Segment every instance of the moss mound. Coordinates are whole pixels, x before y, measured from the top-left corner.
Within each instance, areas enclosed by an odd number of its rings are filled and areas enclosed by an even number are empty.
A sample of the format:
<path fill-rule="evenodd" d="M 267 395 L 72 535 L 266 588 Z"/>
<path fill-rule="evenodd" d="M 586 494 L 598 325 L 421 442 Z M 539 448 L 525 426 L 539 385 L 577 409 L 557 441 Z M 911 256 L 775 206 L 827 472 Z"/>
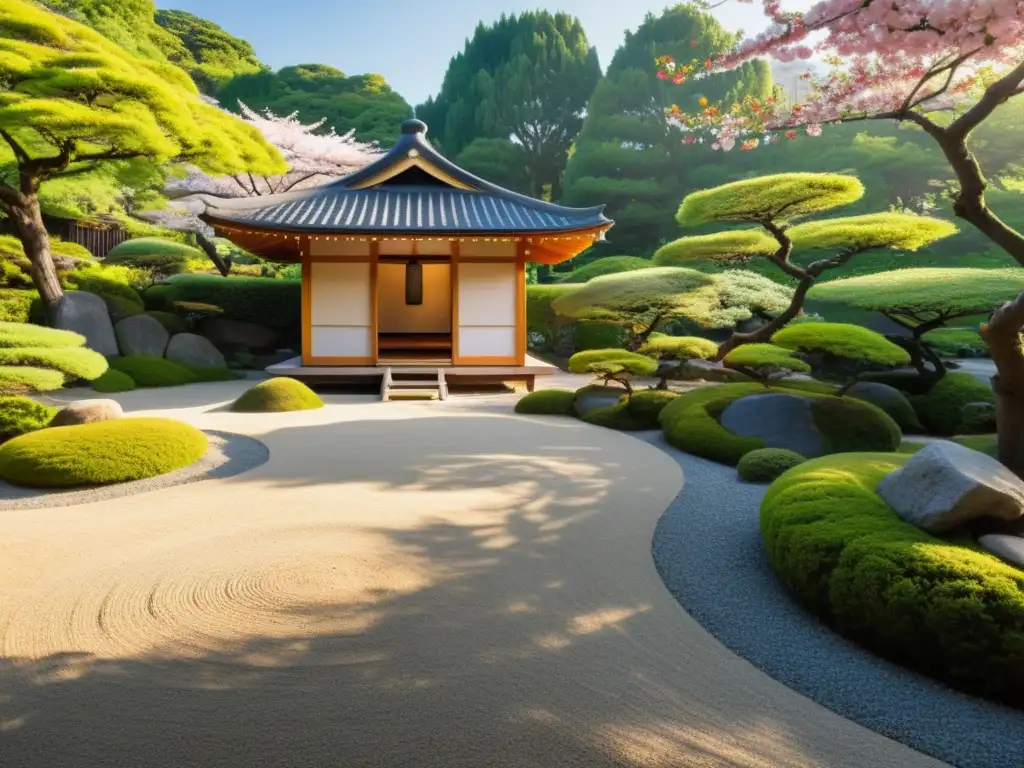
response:
<path fill-rule="evenodd" d="M 9 393 L 32 392 L 42 392 L 60 389 L 64 385 L 65 377 L 60 371 L 40 368 L 20 366 L 0 366 L 0 392 Z"/>
<path fill-rule="evenodd" d="M 93 380 L 107 370 L 107 361 L 102 355 L 84 347 L 60 348 L 45 347 L 7 348 L 0 347 L 0 366 L 24 366 L 43 369 L 50 369 L 63 374 L 64 380 L 69 382 L 78 379 Z"/>
<path fill-rule="evenodd" d="M 575 395 L 574 391 L 551 389 L 547 390 L 540 390 L 526 395 L 517 402 L 515 408 L 515 413 L 526 414 L 553 415 L 574 415 L 573 404 Z"/>
<path fill-rule="evenodd" d="M 786 471 L 807 461 L 806 457 L 794 451 L 780 448 L 761 448 L 748 453 L 741 458 L 737 465 L 737 471 L 740 478 L 748 482 L 761 483 L 771 483 Z"/>
<path fill-rule="evenodd" d="M 197 382 L 197 378 L 191 370 L 170 360 L 153 356 L 143 355 L 136 355 L 111 359 L 110 367 L 128 375 L 141 388 L 174 386 Z"/>
<path fill-rule="evenodd" d="M 24 323 L 0 322 L 0 348 L 72 348 L 83 347 L 86 341 L 85 337 L 73 332 Z"/>
<path fill-rule="evenodd" d="M 127 374 L 115 368 L 111 368 L 92 382 L 92 387 L 96 392 L 105 393 L 115 393 L 135 390 L 137 387 L 136 382 Z"/>
<path fill-rule="evenodd" d="M 44 405 L 24 396 L 0 396 L 0 443 L 21 435 L 41 429 L 46 427 L 57 412 L 57 408 Z"/>
<path fill-rule="evenodd" d="M 949 436 L 961 431 L 964 407 L 969 403 L 979 402 L 994 403 L 994 396 L 989 386 L 967 373 L 948 373 L 925 394 L 912 397 L 911 402 L 922 424 L 927 431 L 936 435 Z"/>
<path fill-rule="evenodd" d="M 278 377 L 258 383 L 236 400 L 232 407 L 234 411 L 251 412 L 284 412 L 316 409 L 323 406 L 323 402 L 316 393 L 300 381 L 285 377 Z"/>
<path fill-rule="evenodd" d="M 680 395 L 665 407 L 658 418 L 667 441 L 681 450 L 734 467 L 746 453 L 766 446 L 761 438 L 736 435 L 723 428 L 718 419 L 729 404 L 744 397 L 772 392 L 797 395 L 811 399 L 815 425 L 824 437 L 828 454 L 850 451 L 895 451 L 900 444 L 902 436 L 898 425 L 880 409 L 868 403 L 851 398 L 842 398 L 779 386 L 768 389 L 757 383 L 736 383 L 697 389 Z"/>
<path fill-rule="evenodd" d="M 156 320 L 172 335 L 186 331 L 186 326 L 184 320 L 174 313 L 165 311 L 153 310 L 144 313 Z"/>
<path fill-rule="evenodd" d="M 881 478 L 904 463 L 908 457 L 890 454 L 861 454 L 813 459 L 788 473 L 769 488 L 761 507 L 761 528 L 768 557 L 783 581 L 799 600 L 840 632 L 885 657 L 973 693 L 989 696 L 1024 708 L 1024 572 L 970 546 L 939 539 L 900 519 L 873 491 Z"/>
<path fill-rule="evenodd" d="M 659 425 L 659 415 L 668 404 L 680 396 L 670 390 L 652 390 L 637 391 L 630 400 L 624 395 L 616 405 L 596 409 L 586 414 L 582 420 L 592 424 L 622 431 L 635 431 L 657 429 Z"/>
<path fill-rule="evenodd" d="M 55 427 L 17 437 L 0 446 L 0 477 L 13 484 L 34 487 L 51 488 L 109 484 L 153 477 L 190 465 L 202 457 L 207 448 L 207 437 L 194 427 L 174 420 L 161 418 L 128 418 L 66 427 Z"/>

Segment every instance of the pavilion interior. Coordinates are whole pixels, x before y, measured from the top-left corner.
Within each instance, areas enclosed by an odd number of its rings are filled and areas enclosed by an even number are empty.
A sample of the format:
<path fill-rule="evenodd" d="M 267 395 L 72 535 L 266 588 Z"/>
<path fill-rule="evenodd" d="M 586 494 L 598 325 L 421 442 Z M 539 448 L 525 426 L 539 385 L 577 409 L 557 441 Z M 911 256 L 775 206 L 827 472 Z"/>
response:
<path fill-rule="evenodd" d="M 382 256 L 378 264 L 377 283 L 377 307 L 378 359 L 383 362 L 450 362 L 452 357 L 452 278 L 450 258 L 443 256 L 414 257 L 402 256 Z M 415 296 L 407 295 L 407 278 L 416 281 L 409 273 L 410 264 L 419 265 L 421 280 L 421 291 L 412 290 Z"/>

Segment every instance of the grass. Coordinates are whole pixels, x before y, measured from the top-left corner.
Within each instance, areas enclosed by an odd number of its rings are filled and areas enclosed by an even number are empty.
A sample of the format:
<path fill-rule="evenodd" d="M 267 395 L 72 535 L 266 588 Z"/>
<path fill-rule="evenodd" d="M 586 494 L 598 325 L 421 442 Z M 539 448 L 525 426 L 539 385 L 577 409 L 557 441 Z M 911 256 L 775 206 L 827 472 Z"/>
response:
<path fill-rule="evenodd" d="M 761 506 L 761 529 L 768 558 L 786 586 L 808 608 L 845 635 L 885 657 L 975 694 L 985 695 L 1019 707 L 1024 706 L 1024 572 L 976 548 L 971 542 L 939 539 L 902 520 L 874 491 L 878 481 L 907 461 L 906 455 L 865 453 L 825 457 L 806 462 L 787 472 L 770 487 Z"/>
<path fill-rule="evenodd" d="M 0 446 L 0 477 L 15 485 L 45 488 L 58 488 L 110 484 L 153 477 L 190 465 L 201 458 L 207 450 L 207 437 L 201 432 L 188 424 L 164 418 L 128 418 L 81 425 L 51 428 L 16 437 Z"/>
<path fill-rule="evenodd" d="M 575 392 L 568 390 L 547 389 L 534 392 L 523 397 L 516 403 L 515 412 L 522 414 L 555 415 L 574 415 L 573 405 Z"/>
<path fill-rule="evenodd" d="M 0 444 L 17 436 L 45 428 L 57 413 L 57 408 L 45 405 L 23 396 L 0 396 Z"/>
<path fill-rule="evenodd" d="M 232 410 L 244 412 L 285 412 L 318 409 L 323 406 L 323 402 L 316 393 L 300 381 L 285 377 L 279 377 L 260 382 L 244 393 L 233 403 Z"/>

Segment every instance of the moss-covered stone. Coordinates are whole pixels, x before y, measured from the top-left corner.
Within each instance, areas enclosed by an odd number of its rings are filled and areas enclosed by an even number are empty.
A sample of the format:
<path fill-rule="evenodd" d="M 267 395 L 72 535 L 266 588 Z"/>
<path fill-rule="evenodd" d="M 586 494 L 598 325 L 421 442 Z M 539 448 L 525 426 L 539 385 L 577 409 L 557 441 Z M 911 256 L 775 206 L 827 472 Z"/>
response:
<path fill-rule="evenodd" d="M 300 381 L 285 377 L 278 377 L 258 383 L 236 400 L 232 407 L 234 411 L 253 412 L 284 412 L 317 409 L 323 406 L 323 402 L 316 393 Z"/>

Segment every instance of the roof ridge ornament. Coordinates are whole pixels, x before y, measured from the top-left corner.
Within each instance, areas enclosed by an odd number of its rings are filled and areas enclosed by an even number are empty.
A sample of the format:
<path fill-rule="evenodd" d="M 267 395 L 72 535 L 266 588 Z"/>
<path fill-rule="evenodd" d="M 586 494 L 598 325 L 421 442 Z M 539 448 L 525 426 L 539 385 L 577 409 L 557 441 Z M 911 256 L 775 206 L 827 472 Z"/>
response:
<path fill-rule="evenodd" d="M 428 128 L 426 122 L 413 118 L 404 121 L 401 125 L 401 134 L 415 134 L 426 135 Z"/>

